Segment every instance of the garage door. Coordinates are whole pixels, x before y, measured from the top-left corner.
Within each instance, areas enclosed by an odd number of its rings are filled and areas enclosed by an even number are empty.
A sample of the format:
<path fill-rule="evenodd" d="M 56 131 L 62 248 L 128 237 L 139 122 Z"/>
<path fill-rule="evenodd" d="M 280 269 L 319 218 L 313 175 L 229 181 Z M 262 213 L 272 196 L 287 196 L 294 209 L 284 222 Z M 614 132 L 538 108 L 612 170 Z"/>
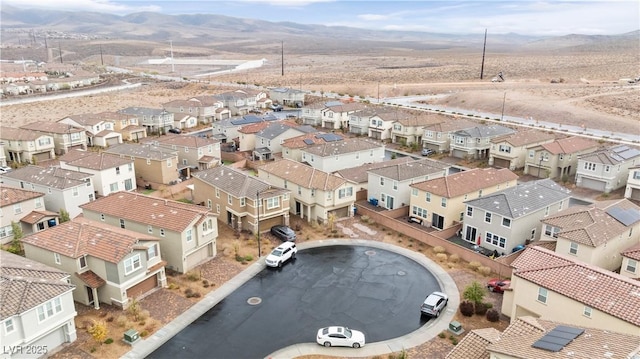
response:
<path fill-rule="evenodd" d="M 207 245 L 192 253 L 186 258 L 186 266 L 185 271 L 187 271 L 191 269 L 200 263 L 206 260 L 209 256 L 209 245 Z"/>
<path fill-rule="evenodd" d="M 261 232 L 268 230 L 273 226 L 276 225 L 285 225 L 283 216 L 279 216 L 272 218 L 263 220 L 261 217 L 260 224 L 260 228 Z"/>
<path fill-rule="evenodd" d="M 36 154 L 33 156 L 36 160 L 38 162 L 45 161 L 51 159 L 51 155 L 50 152 L 43 152 L 45 153 Z"/>
<path fill-rule="evenodd" d="M 599 191 L 604 191 L 605 189 L 606 183 L 604 182 L 589 178 L 584 178 L 583 176 L 580 187 L 586 188 Z"/>
<path fill-rule="evenodd" d="M 630 197 L 628 198 L 635 200 L 640 200 L 640 189 L 635 189 L 634 187 L 631 191 Z"/>
<path fill-rule="evenodd" d="M 452 153 L 452 157 L 459 158 L 460 158 L 464 159 L 468 154 L 466 152 L 459 150 L 453 150 Z"/>
<path fill-rule="evenodd" d="M 128 298 L 134 298 L 139 296 L 143 294 L 156 287 L 157 287 L 157 274 L 150 277 L 128 289 L 126 292 Z"/>
<path fill-rule="evenodd" d="M 337 217 L 335 218 L 343 218 L 348 216 L 348 211 L 349 207 L 347 206 L 348 207 L 339 208 L 328 212 L 333 214 Z"/>
<path fill-rule="evenodd" d="M 113 137 L 115 138 L 111 138 L 107 139 L 107 145 L 111 146 L 119 144 L 119 138 L 117 137 Z"/>
<path fill-rule="evenodd" d="M 510 161 L 506 159 L 496 158 L 494 158 L 494 166 L 500 168 L 509 168 L 510 164 Z"/>

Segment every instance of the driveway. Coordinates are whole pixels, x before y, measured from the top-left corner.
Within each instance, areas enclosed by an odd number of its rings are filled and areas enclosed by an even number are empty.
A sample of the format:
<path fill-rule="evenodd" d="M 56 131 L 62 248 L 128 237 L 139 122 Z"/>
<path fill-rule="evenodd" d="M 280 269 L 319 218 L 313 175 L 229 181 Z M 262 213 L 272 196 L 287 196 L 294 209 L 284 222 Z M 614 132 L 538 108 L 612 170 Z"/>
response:
<path fill-rule="evenodd" d="M 367 343 L 383 341 L 405 335 L 415 331 L 428 322 L 420 316 L 419 307 L 425 296 L 430 292 L 441 289 L 440 281 L 422 265 L 400 254 L 375 247 L 338 245 L 311 248 L 299 251 L 296 260 L 286 264 L 282 269 L 264 269 L 153 352 L 148 358 L 204 357 L 213 358 L 262 358 L 277 350 L 299 343 L 313 343 L 318 328 L 330 325 L 344 325 L 366 332 Z"/>

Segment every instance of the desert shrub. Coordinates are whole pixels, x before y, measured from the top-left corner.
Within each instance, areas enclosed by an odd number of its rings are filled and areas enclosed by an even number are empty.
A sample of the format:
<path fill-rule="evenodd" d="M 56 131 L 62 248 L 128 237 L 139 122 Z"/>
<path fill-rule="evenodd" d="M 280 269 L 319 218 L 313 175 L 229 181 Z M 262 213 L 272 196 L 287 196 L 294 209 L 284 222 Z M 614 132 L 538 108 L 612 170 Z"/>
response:
<path fill-rule="evenodd" d="M 108 338 L 103 342 L 106 344 L 111 344 L 115 341 L 111 338 Z"/>
<path fill-rule="evenodd" d="M 108 334 L 108 331 L 106 323 L 104 321 L 100 321 L 94 320 L 92 325 L 88 328 L 88 332 L 96 341 L 100 343 L 104 342 Z"/>
<path fill-rule="evenodd" d="M 93 353 L 97 350 L 96 347 L 91 347 L 90 352 Z"/>
<path fill-rule="evenodd" d="M 444 253 L 446 251 L 444 247 L 440 246 L 436 246 L 433 248 L 433 252 L 436 253 Z"/>
<path fill-rule="evenodd" d="M 196 281 L 200 280 L 200 274 L 196 272 L 191 272 L 193 271 L 186 273 L 186 278 L 190 281 Z"/>
<path fill-rule="evenodd" d="M 437 252 L 436 257 L 439 262 L 446 262 L 448 257 L 447 254 L 443 253 L 438 253 Z"/>
<path fill-rule="evenodd" d="M 491 309 L 486 312 L 486 319 L 491 322 L 498 322 L 499 320 L 499 314 L 495 309 Z"/>
<path fill-rule="evenodd" d="M 209 286 L 210 284 L 208 280 L 204 279 L 203 281 L 202 279 L 202 283 L 205 288 Z"/>
<path fill-rule="evenodd" d="M 100 318 L 103 318 L 107 316 L 109 314 L 106 312 L 100 312 L 99 315 Z"/>
<path fill-rule="evenodd" d="M 108 322 L 112 322 L 114 321 L 114 317 L 112 316 L 110 316 L 106 318 L 107 323 Z"/>
<path fill-rule="evenodd" d="M 116 320 L 116 324 L 120 327 L 124 327 L 127 326 L 128 322 L 128 318 L 124 315 L 120 315 Z"/>
<path fill-rule="evenodd" d="M 443 331 L 439 333 L 438 336 L 438 337 L 443 338 L 447 337 L 446 336 L 446 335 L 445 331 Z"/>
<path fill-rule="evenodd" d="M 481 266 L 477 268 L 477 271 L 481 274 L 485 276 L 487 276 L 491 274 L 491 268 L 485 266 Z"/>
<path fill-rule="evenodd" d="M 451 338 L 451 342 L 454 346 L 458 344 L 458 342 L 457 338 L 453 337 L 455 338 Z"/>
<path fill-rule="evenodd" d="M 475 314 L 480 315 L 484 315 L 487 313 L 488 307 L 485 303 L 477 303 L 475 306 Z"/>
<path fill-rule="evenodd" d="M 476 261 L 471 261 L 473 262 L 469 262 L 468 267 L 473 270 L 476 271 L 481 265 L 482 264 Z"/>
<path fill-rule="evenodd" d="M 143 329 L 148 332 L 153 332 L 155 329 L 155 325 L 156 324 L 152 323 Z"/>
<path fill-rule="evenodd" d="M 362 221 L 367 222 L 368 222 L 368 221 L 370 217 L 366 215 L 362 215 L 361 218 Z"/>
<path fill-rule="evenodd" d="M 251 255 L 246 255 L 244 258 L 245 261 L 251 261 L 253 260 L 253 256 Z"/>
<path fill-rule="evenodd" d="M 144 329 L 141 333 L 140 331 L 140 337 L 144 337 L 143 338 L 147 336 L 148 336 L 149 332 L 145 330 Z"/>
<path fill-rule="evenodd" d="M 172 290 L 177 289 L 181 288 L 180 287 L 174 283 L 169 283 L 169 284 L 168 288 Z"/>
<path fill-rule="evenodd" d="M 457 263 L 461 260 L 460 259 L 459 255 L 455 254 L 453 254 L 449 256 L 449 261 L 452 263 Z"/>
<path fill-rule="evenodd" d="M 188 288 L 184 290 L 184 293 L 187 297 L 191 297 L 189 296 L 192 295 L 194 291 L 192 290 L 194 289 Z"/>
<path fill-rule="evenodd" d="M 130 303 L 128 308 L 127 309 L 128 313 L 133 316 L 134 320 L 139 320 L 139 316 L 141 309 L 140 305 L 136 298 L 132 298 L 131 303 Z"/>
<path fill-rule="evenodd" d="M 201 293 L 197 292 L 194 292 L 192 296 L 192 297 L 196 298 L 200 298 L 201 297 Z"/>
<path fill-rule="evenodd" d="M 139 315 L 139 319 L 143 320 L 149 318 L 150 316 L 150 312 L 147 310 L 142 310 Z"/>
<path fill-rule="evenodd" d="M 448 262 L 450 263 L 447 263 L 448 268 L 452 269 L 456 267 L 456 263 Z"/>
<path fill-rule="evenodd" d="M 301 226 L 300 222 L 295 222 L 294 227 L 293 225 L 293 229 L 297 232 L 302 230 L 302 224 Z"/>
<path fill-rule="evenodd" d="M 474 306 L 472 302 L 468 301 L 464 301 L 460 303 L 460 311 L 463 316 L 470 317 L 474 314 Z"/>
<path fill-rule="evenodd" d="M 488 308 L 486 309 L 490 309 L 493 308 L 493 304 L 488 302 L 484 303 L 484 305 Z"/>

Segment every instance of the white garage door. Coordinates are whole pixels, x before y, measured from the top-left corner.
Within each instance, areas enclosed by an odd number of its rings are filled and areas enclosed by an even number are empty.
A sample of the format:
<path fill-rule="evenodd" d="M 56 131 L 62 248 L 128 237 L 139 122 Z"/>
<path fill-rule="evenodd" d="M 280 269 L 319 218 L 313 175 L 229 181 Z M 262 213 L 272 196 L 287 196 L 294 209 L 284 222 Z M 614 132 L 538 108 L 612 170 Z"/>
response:
<path fill-rule="evenodd" d="M 606 184 L 604 181 L 600 181 L 589 178 L 583 178 L 580 187 L 586 188 L 599 191 L 604 191 L 605 189 Z"/>
<path fill-rule="evenodd" d="M 209 257 L 209 249 L 210 245 L 207 245 L 192 253 L 186 258 L 186 266 L 185 271 L 191 270 L 194 267 L 205 260 Z"/>

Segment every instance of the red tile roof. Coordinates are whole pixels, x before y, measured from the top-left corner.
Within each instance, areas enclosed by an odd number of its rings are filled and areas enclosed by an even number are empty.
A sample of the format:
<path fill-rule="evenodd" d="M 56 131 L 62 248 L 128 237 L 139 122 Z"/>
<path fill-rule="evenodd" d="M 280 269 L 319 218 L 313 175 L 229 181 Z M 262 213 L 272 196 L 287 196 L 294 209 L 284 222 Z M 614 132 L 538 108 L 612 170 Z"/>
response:
<path fill-rule="evenodd" d="M 4 186 L 0 188 L 0 209 L 14 204 L 23 202 L 39 197 L 43 197 L 44 193 L 27 190 L 16 188 L 6 187 Z"/>
<path fill-rule="evenodd" d="M 99 276 L 97 274 L 90 270 L 80 273 L 75 273 L 76 276 L 82 280 L 85 284 L 91 288 L 98 288 L 106 284 L 106 281 Z"/>
<path fill-rule="evenodd" d="M 492 168 L 478 169 L 477 168 L 447 176 L 417 183 L 410 185 L 411 187 L 443 197 L 450 198 L 454 198 L 462 195 L 508 182 L 517 180 L 519 176 L 507 169 L 496 169 Z"/>
<path fill-rule="evenodd" d="M 575 137 L 569 137 L 557 140 L 553 142 L 541 145 L 543 148 L 552 154 L 570 154 L 580 152 L 591 148 L 595 150 L 599 146 L 597 142 L 583 137 L 573 136 Z"/>

